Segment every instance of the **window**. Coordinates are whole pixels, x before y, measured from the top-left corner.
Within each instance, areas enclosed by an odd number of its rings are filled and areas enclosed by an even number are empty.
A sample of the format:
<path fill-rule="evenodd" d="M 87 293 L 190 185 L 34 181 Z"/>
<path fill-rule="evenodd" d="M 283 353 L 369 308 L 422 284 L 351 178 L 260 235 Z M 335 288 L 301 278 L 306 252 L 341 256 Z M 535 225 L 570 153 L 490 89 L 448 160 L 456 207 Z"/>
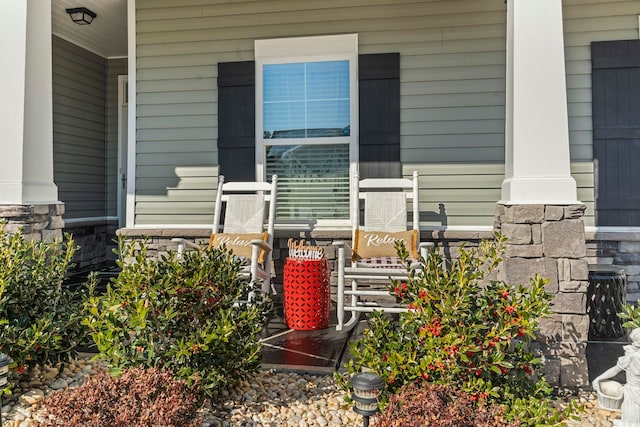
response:
<path fill-rule="evenodd" d="M 256 41 L 256 158 L 257 176 L 264 178 L 276 173 L 279 177 L 278 206 L 278 220 L 337 222 L 349 220 L 349 191 L 350 179 L 357 163 L 358 110 L 357 105 L 357 35 L 336 36 L 295 38 Z"/>

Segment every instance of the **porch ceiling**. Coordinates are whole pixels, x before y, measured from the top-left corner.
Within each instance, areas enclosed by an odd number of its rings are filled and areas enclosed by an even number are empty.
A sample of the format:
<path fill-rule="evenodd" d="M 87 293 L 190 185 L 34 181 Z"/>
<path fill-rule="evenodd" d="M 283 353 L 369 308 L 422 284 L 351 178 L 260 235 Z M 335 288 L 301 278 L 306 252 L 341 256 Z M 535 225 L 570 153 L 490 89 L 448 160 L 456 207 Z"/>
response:
<path fill-rule="evenodd" d="M 52 30 L 53 34 L 106 58 L 127 56 L 127 0 L 51 0 L 52 10 Z M 86 7 L 98 15 L 90 25 L 79 25 L 72 22 L 65 9 L 75 7 Z"/>

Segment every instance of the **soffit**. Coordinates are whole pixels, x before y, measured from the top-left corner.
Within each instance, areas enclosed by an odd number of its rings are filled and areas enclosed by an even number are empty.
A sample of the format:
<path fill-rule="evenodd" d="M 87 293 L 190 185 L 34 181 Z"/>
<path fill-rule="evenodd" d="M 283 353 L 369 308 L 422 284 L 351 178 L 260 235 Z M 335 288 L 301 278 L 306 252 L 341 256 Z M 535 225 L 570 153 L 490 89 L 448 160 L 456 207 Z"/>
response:
<path fill-rule="evenodd" d="M 106 58 L 127 56 L 127 0 L 52 0 L 52 30 L 53 34 Z M 66 8 L 86 7 L 98 15 L 90 25 L 79 25 L 73 22 L 67 13 Z"/>

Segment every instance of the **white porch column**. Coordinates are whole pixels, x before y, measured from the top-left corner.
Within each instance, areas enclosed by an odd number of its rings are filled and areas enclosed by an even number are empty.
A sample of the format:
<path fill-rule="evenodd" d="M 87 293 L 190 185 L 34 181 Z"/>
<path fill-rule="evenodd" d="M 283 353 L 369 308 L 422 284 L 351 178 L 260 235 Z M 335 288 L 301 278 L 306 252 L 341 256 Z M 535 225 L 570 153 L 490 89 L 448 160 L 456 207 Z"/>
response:
<path fill-rule="evenodd" d="M 502 185 L 502 204 L 549 204 L 562 205 L 578 203 L 575 179 L 570 176 L 570 165 L 565 67 L 561 0 L 508 0 L 507 37 L 507 73 L 505 179 Z"/>
<path fill-rule="evenodd" d="M 56 203 L 58 198 L 57 188 L 53 182 L 52 68 L 51 33 L 51 2 L 40 0 L 0 1 L 0 62 L 2 73 L 0 80 L 0 127 L 0 151 L 3 157 L 3 164 L 0 168 L 0 204 L 45 204 Z"/>

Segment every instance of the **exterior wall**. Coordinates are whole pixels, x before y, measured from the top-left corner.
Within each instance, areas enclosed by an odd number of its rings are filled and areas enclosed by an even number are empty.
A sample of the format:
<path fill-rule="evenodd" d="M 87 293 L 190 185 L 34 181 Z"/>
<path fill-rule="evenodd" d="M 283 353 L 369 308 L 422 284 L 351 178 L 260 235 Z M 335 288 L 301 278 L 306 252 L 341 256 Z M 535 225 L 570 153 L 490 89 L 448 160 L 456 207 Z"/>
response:
<path fill-rule="evenodd" d="M 573 174 L 578 183 L 578 197 L 587 207 L 585 225 L 594 225 L 593 208 L 594 202 L 592 152 L 591 69 L 590 42 L 597 41 L 635 39 L 639 38 L 638 25 L 638 16 L 640 12 L 640 3 L 632 0 L 620 1 L 607 1 L 563 0 L 564 23 L 567 69 L 567 81 L 569 104 L 569 115 L 572 167 L 577 164 L 586 172 L 580 175 Z M 589 264 L 611 264 L 623 267 L 627 276 L 627 301 L 635 302 L 640 296 L 640 237 L 637 232 L 627 232 L 621 230 L 614 232 L 587 232 L 587 260 Z M 588 177 L 589 187 L 584 186 Z"/>
<path fill-rule="evenodd" d="M 594 225 L 594 188 L 592 143 L 591 84 L 591 68 L 590 45 L 592 41 L 638 39 L 638 16 L 640 12 L 640 3 L 633 0 L 563 0 L 565 45 L 571 158 L 574 177 L 578 182 L 578 199 L 588 207 L 585 216 L 585 225 Z M 574 173 L 574 165 L 580 168 L 581 172 Z"/>
<path fill-rule="evenodd" d="M 53 35 L 53 106 L 54 120 L 53 124 L 54 154 L 54 182 L 58 186 L 59 198 L 65 202 L 65 220 L 77 218 L 104 217 L 106 196 L 105 175 L 106 170 L 105 147 L 105 59 Z"/>
<path fill-rule="evenodd" d="M 489 0 L 429 1 L 387 0 L 374 5 L 360 0 L 316 3 L 286 2 L 236 2 L 202 1 L 193 6 L 176 0 L 159 3 L 148 0 L 137 0 L 138 146 L 136 224 L 210 224 L 217 170 L 217 66 L 217 62 L 253 60 L 253 39 L 341 33 L 359 33 L 360 53 L 401 52 L 401 154 L 405 172 L 416 169 L 425 177 L 421 182 L 425 226 L 491 226 L 504 172 L 505 4 Z M 640 5 L 634 0 L 569 0 L 564 3 L 572 172 L 578 183 L 578 198 L 587 206 L 585 225 L 593 225 L 593 183 L 589 44 L 594 40 L 636 38 Z"/>
<path fill-rule="evenodd" d="M 126 74 L 127 59 L 107 60 L 53 35 L 54 174 L 54 178 L 59 190 L 59 198 L 66 204 L 64 233 L 71 233 L 78 248 L 74 257 L 75 267 L 82 268 L 99 265 L 114 259 L 112 251 L 118 221 L 106 219 L 117 215 L 117 88 L 117 74 Z"/>
<path fill-rule="evenodd" d="M 491 176 L 491 189 L 478 194 L 472 203 L 452 203 L 466 198 L 470 182 L 486 181 L 483 167 L 503 163 L 504 139 L 504 90 L 505 4 L 491 0 L 438 1 L 383 1 L 376 4 L 360 0 L 322 2 L 200 2 L 192 7 L 181 2 L 158 2 L 137 0 L 137 50 L 138 148 L 136 224 L 210 224 L 217 171 L 217 84 L 217 62 L 253 60 L 253 40 L 263 38 L 348 33 L 359 33 L 360 53 L 401 52 L 401 154 L 406 170 L 437 163 L 458 171 L 457 165 L 471 165 L 459 176 L 451 177 L 436 167 L 439 193 L 425 186 L 425 210 L 437 210 L 439 202 L 447 204 L 448 225 L 491 224 L 500 181 Z M 431 223 L 441 225 L 435 218 Z"/>

